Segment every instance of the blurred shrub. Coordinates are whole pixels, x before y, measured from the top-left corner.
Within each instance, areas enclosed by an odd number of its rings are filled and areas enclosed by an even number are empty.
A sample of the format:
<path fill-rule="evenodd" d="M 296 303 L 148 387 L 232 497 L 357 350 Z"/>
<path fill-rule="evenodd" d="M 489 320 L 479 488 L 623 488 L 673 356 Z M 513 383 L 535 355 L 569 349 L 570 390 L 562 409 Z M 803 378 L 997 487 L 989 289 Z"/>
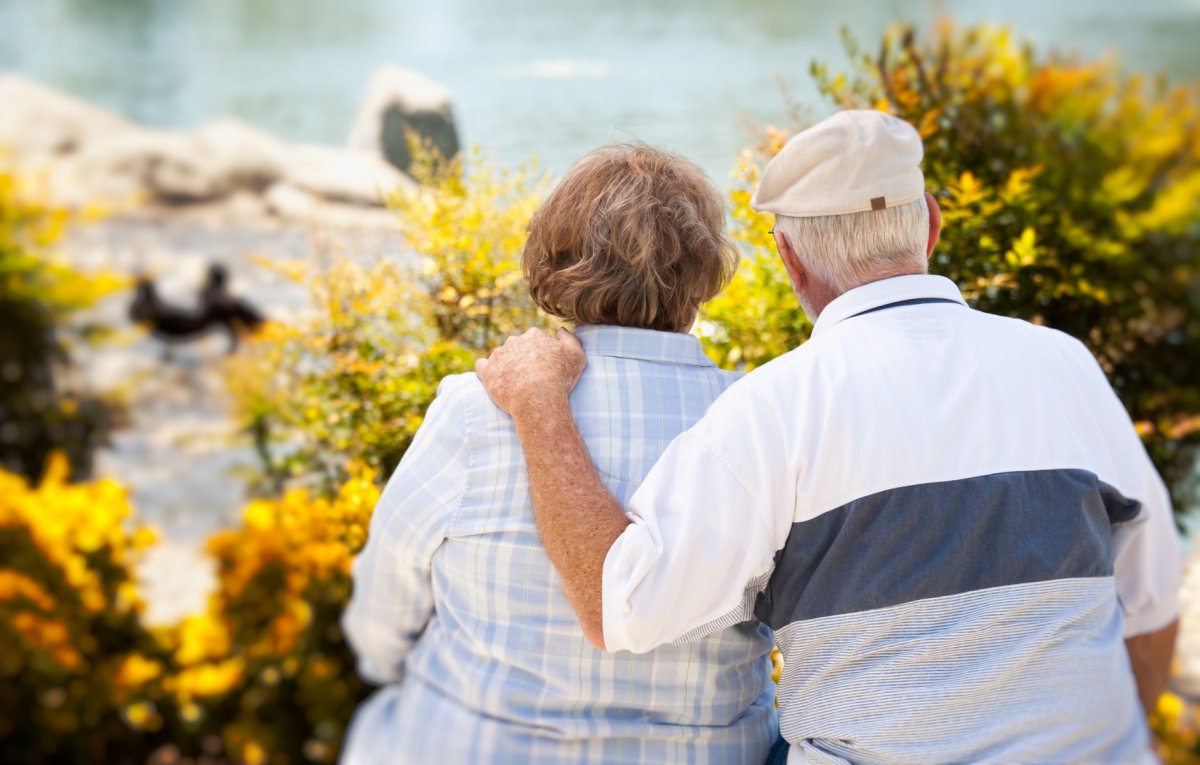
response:
<path fill-rule="evenodd" d="M 856 68 L 849 74 L 830 75 L 822 64 L 812 65 L 820 89 L 840 108 L 879 108 L 915 124 L 924 139 L 926 184 L 942 206 L 945 227 L 930 269 L 957 282 L 974 308 L 1056 327 L 1084 341 L 1099 359 L 1172 491 L 1177 509 L 1194 500 L 1195 463 L 1200 437 L 1200 164 L 1200 84 L 1169 86 L 1162 80 L 1122 74 L 1113 60 L 1083 62 L 1056 54 L 1041 55 L 1015 42 L 1007 31 L 988 27 L 958 28 L 944 21 L 931 40 L 918 40 L 910 28 L 889 32 L 877 54 L 861 54 L 852 40 L 846 46 Z M 736 231 L 749 254 L 731 289 L 708 306 L 702 332 L 712 352 L 726 365 L 753 368 L 806 340 L 810 328 L 796 304 L 766 232 L 773 221 L 748 207 L 762 167 L 796 128 L 786 130 L 771 129 L 740 158 L 733 200 Z"/>
<path fill-rule="evenodd" d="M 332 498 L 313 497 L 303 489 L 247 505 L 243 526 L 212 536 L 207 547 L 218 563 L 218 588 L 205 612 L 168 629 L 149 630 L 140 623 L 141 606 L 131 566 L 155 537 L 145 528 L 127 528 L 131 511 L 123 490 L 111 481 L 69 484 L 66 460 L 57 454 L 36 489 L 20 477 L 0 470 L 0 733 L 0 763 L 172 763 L 180 757 L 223 756 L 249 765 L 335 762 L 347 720 L 369 689 L 358 678 L 338 623 L 350 592 L 350 563 L 364 543 L 369 517 L 380 495 L 373 470 L 351 467 L 351 476 Z"/>
<path fill-rule="evenodd" d="M 45 251 L 62 236 L 68 217 L 65 212 L 39 201 L 37 191 L 0 162 L 0 466 L 34 479 L 53 450 L 64 450 L 79 478 L 88 475 L 92 451 L 110 426 L 109 405 L 97 398 L 63 392 L 56 384 L 56 373 L 68 363 L 62 342 L 63 320 L 74 311 L 87 306 L 117 286 L 117 281 L 108 277 L 89 278 L 48 259 Z"/>
<path fill-rule="evenodd" d="M 350 563 L 364 543 L 371 513 L 380 495 L 373 470 L 351 466 L 349 478 L 332 498 L 313 497 L 304 489 L 293 489 L 279 499 L 255 501 L 247 506 L 242 527 L 212 536 L 207 547 L 218 563 L 218 588 L 205 615 L 185 621 L 176 638 L 175 660 L 181 671 L 168 682 L 190 719 L 205 730 L 219 732 L 226 752 L 238 762 L 279 765 L 335 762 L 348 717 L 369 690 L 358 678 L 338 623 L 350 593 Z"/>
<path fill-rule="evenodd" d="M 32 488 L 23 477 L 0 470 L 0 763 L 143 763 L 155 743 L 172 735 L 164 716 L 171 704 L 162 686 L 166 657 L 158 641 L 139 622 L 140 606 L 130 567 L 154 536 L 146 529 L 127 530 L 124 525 L 131 510 L 121 488 L 109 481 L 69 485 L 67 462 L 60 454 L 52 459 L 41 484 Z"/>
<path fill-rule="evenodd" d="M 1157 709 L 1150 716 L 1151 729 L 1157 739 L 1156 749 L 1164 765 L 1200 765 L 1200 747 L 1197 740 L 1197 726 L 1200 719 L 1196 703 L 1189 703 L 1173 693 L 1164 693 L 1159 699 Z"/>
<path fill-rule="evenodd" d="M 475 151 L 465 167 L 461 158 L 444 163 L 426 151 L 413 168 L 420 188 L 391 198 L 404 241 L 412 252 L 402 263 L 343 258 L 330 265 L 284 271 L 309 289 L 315 311 L 292 326 L 277 325 L 256 339 L 251 349 L 231 362 L 230 384 L 248 427 L 255 435 L 268 482 L 277 491 L 297 477 L 333 490 L 347 475 L 347 465 L 359 460 L 389 475 L 412 439 L 443 375 L 469 371 L 479 355 L 510 334 L 544 322 L 528 297 L 519 265 L 525 226 L 540 199 L 544 184 L 530 169 L 498 170 Z"/>

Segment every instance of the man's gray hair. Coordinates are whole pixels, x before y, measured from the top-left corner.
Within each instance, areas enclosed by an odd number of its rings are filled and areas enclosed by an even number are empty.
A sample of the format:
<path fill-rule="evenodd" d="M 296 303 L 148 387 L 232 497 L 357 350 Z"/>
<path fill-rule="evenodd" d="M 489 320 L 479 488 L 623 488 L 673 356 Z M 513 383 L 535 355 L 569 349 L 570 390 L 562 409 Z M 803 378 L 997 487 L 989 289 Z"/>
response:
<path fill-rule="evenodd" d="M 857 286 L 881 279 L 904 274 L 927 273 L 926 249 L 929 231 L 929 211 L 925 198 L 910 203 L 882 210 L 841 215 L 802 217 L 776 216 L 776 229 L 782 233 L 803 264 L 835 293 L 839 295 Z"/>

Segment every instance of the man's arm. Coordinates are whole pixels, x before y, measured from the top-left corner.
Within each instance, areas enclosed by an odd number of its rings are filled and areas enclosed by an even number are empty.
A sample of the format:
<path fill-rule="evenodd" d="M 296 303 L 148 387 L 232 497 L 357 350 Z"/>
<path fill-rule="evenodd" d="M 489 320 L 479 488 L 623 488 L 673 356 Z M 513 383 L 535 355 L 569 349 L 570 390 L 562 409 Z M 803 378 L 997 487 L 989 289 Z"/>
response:
<path fill-rule="evenodd" d="M 1153 712 L 1169 676 L 1180 608 L 1179 598 L 1182 569 L 1180 546 L 1168 490 L 1155 468 L 1126 409 L 1110 385 L 1104 372 L 1086 347 L 1074 340 L 1071 347 L 1079 367 L 1080 377 L 1091 385 L 1090 397 L 1110 436 L 1107 445 L 1111 451 L 1115 477 L 1127 496 L 1142 504 L 1141 521 L 1114 527 L 1114 574 L 1118 597 L 1124 616 L 1124 637 L 1141 704 L 1147 713 Z"/>
<path fill-rule="evenodd" d="M 555 337 L 531 330 L 520 342 L 509 341 L 488 360 L 477 362 L 476 371 L 496 404 L 511 415 L 523 447 L 530 481 L 530 493 L 535 517 L 546 553 L 560 576 L 567 597 L 577 615 L 588 641 L 604 649 L 602 599 L 603 566 L 610 547 L 629 523 L 621 507 L 601 481 L 570 411 L 568 396 L 587 362 L 576 338 L 564 329 Z M 497 374 L 501 365 L 509 375 Z"/>
<path fill-rule="evenodd" d="M 546 552 L 559 574 L 567 597 L 576 613 L 587 639 L 598 648 L 604 649 L 602 591 L 604 562 L 611 546 L 629 524 L 622 508 L 601 481 L 572 416 L 566 395 L 546 401 L 538 411 L 520 410 L 514 414 L 514 421 L 523 446 L 529 474 L 531 500 Z"/>
<path fill-rule="evenodd" d="M 1178 620 L 1174 620 L 1164 628 L 1152 632 L 1127 638 L 1125 642 L 1143 708 L 1147 714 L 1154 712 L 1158 698 L 1166 689 L 1178 626 Z"/>
<path fill-rule="evenodd" d="M 630 500 L 627 515 L 601 482 L 567 406 L 567 396 L 586 362 L 574 337 L 561 329 L 556 339 L 538 330 L 511 340 L 475 368 L 495 403 L 512 415 L 527 458 L 533 511 L 547 552 L 590 641 L 608 650 L 647 651 L 665 643 L 690 638 L 751 618 L 754 600 L 773 567 L 775 549 L 791 525 L 795 483 L 783 462 L 782 427 L 748 427 L 746 407 L 755 401 L 744 396 L 720 399 L 697 426 L 674 439 Z M 782 518 L 775 524 L 767 510 L 779 507 Z M 746 457 L 751 467 L 733 464 Z"/>

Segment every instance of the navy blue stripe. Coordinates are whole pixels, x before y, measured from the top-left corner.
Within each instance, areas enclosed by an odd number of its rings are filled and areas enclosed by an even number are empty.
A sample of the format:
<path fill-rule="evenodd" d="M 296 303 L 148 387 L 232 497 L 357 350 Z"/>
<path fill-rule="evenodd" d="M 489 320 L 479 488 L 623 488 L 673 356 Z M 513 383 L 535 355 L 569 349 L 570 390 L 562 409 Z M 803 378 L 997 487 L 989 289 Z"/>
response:
<path fill-rule="evenodd" d="M 944 298 L 915 298 L 911 299 L 894 302 L 868 309 L 852 315 L 847 318 L 853 318 L 888 309 L 907 306 L 934 303 L 949 303 L 958 305 L 962 305 L 960 301 Z"/>
<path fill-rule="evenodd" d="M 774 573 L 756 604 L 755 615 L 774 630 L 797 621 L 882 608 L 923 599 L 963 593 L 991 587 L 1067 578 L 1110 576 L 1113 570 L 1112 525 L 1135 518 L 1141 507 L 1085 470 L 1049 470 L 1005 473 L 898 488 L 863 497 L 810 520 L 794 524 L 784 547 L 776 555 Z"/>

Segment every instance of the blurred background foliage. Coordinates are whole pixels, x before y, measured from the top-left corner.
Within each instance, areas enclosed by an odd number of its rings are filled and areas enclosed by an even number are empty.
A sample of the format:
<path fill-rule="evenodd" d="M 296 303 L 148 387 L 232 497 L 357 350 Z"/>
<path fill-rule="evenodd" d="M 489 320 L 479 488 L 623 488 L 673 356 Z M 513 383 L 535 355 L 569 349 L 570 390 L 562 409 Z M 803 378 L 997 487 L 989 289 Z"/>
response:
<path fill-rule="evenodd" d="M 62 385 L 62 379 L 70 370 L 65 343 L 90 341 L 94 328 L 67 323 L 70 316 L 123 285 L 124 281 L 110 274 L 86 276 L 54 261 L 47 252 L 61 236 L 70 217 L 66 211 L 43 201 L 45 195 L 34 179 L 17 174 L 0 152 L 0 326 L 5 330 L 0 333 L 0 467 L 33 478 L 39 475 L 54 449 L 67 453 L 73 475 L 83 478 L 90 473 L 92 453 L 112 425 L 116 403 L 77 393 Z"/>
<path fill-rule="evenodd" d="M 346 722 L 368 689 L 357 679 L 337 621 L 349 594 L 349 563 L 361 547 L 380 484 L 400 459 L 443 375 L 469 370 L 474 360 L 507 335 L 549 321 L 530 304 L 518 267 L 525 224 L 546 188 L 532 167 L 501 171 L 475 154 L 465 163 L 426 162 L 419 190 L 392 200 L 401 232 L 420 260 L 411 267 L 341 252 L 287 274 L 309 288 L 318 309 L 290 323 L 273 323 L 228 365 L 228 382 L 262 458 L 262 499 L 247 504 L 241 525 L 210 538 L 219 583 L 205 611 L 169 628 L 145 628 L 130 565 L 152 539 L 133 525 L 123 492 L 110 482 L 68 483 L 68 462 L 57 457 L 37 487 L 24 478 L 33 462 L 11 463 L 0 479 L 0 762 L 223 762 L 283 765 L 335 762 Z M 928 41 L 899 29 L 868 55 L 847 44 L 859 67 L 847 75 L 812 71 L 833 104 L 888 109 L 917 124 L 927 142 L 926 178 L 945 210 L 946 228 L 932 269 L 956 280 L 975 307 L 1058 327 L 1084 340 L 1101 360 L 1181 504 L 1197 443 L 1200 322 L 1196 243 L 1200 195 L 1200 131 L 1195 84 L 1169 89 L 1159 81 L 1121 74 L 1112 62 L 1039 55 L 1001 29 L 944 26 Z M 740 158 L 732 200 L 735 229 L 747 256 L 731 288 L 707 307 L 697 332 L 723 366 L 751 369 L 803 342 L 810 330 L 765 234 L 771 223 L 747 206 L 760 169 L 798 126 L 768 129 Z M 69 276 L 35 256 L 62 224 L 61 215 L 23 202 L 0 182 L 1 310 L 32 315 L 47 329 L 78 304 Z M 1168 693 L 1151 717 L 1168 763 L 1197 762 L 1196 709 Z"/>
<path fill-rule="evenodd" d="M 1171 490 L 1177 511 L 1196 504 L 1196 460 L 1200 437 L 1200 148 L 1200 84 L 1193 82 L 1170 87 L 1160 78 L 1122 74 L 1115 60 L 1080 61 L 1060 54 L 1042 55 L 1004 29 L 985 26 L 963 28 L 944 21 L 929 39 L 920 39 L 910 27 L 889 32 L 877 51 L 863 51 L 847 36 L 847 51 L 858 66 L 851 72 L 833 74 L 816 62 L 811 70 L 822 91 L 840 108 L 875 108 L 891 112 L 917 126 L 925 142 L 925 181 L 943 209 L 944 229 L 930 269 L 957 282 L 972 307 L 1057 328 L 1083 341 L 1098 358 Z M 748 203 L 762 167 L 802 125 L 768 129 L 740 158 L 732 197 L 735 231 L 748 255 L 732 287 L 707 306 L 702 334 L 721 363 L 750 370 L 806 340 L 811 327 L 795 303 L 767 232 L 774 217 L 753 212 Z"/>
<path fill-rule="evenodd" d="M 415 265 L 350 257 L 329 257 L 322 263 L 285 268 L 285 274 L 306 286 L 319 310 L 293 325 L 274 325 L 254 341 L 249 351 L 232 360 L 229 378 L 240 412 L 257 442 L 266 486 L 276 491 L 295 481 L 332 491 L 348 477 L 347 466 L 358 461 L 389 475 L 410 443 L 443 376 L 472 370 L 474 360 L 511 334 L 548 323 L 531 302 L 519 267 L 526 223 L 538 205 L 548 182 L 532 165 L 511 170 L 497 168 L 475 149 L 468 158 L 446 161 L 427 149 L 415 152 L 417 189 L 398 193 L 390 200 L 404 241 L 418 256 Z"/>
<path fill-rule="evenodd" d="M 350 564 L 365 542 L 369 519 L 380 494 L 375 471 L 353 464 L 346 480 L 331 497 L 315 496 L 305 489 L 292 489 L 279 498 L 255 501 L 246 506 L 243 526 L 219 533 L 209 540 L 208 549 L 218 563 L 218 587 L 205 614 L 185 623 L 185 629 L 198 639 L 180 641 L 179 663 L 200 682 L 195 694 L 198 728 L 221 731 L 223 747 L 236 762 L 294 765 L 307 762 L 334 763 L 350 713 L 370 690 L 356 675 L 354 661 L 342 635 L 338 621 L 350 595 Z"/>
<path fill-rule="evenodd" d="M 0 761 L 7 763 L 142 763 L 156 740 L 167 733 L 162 716 L 164 647 L 139 621 L 140 604 L 131 572 L 132 562 L 154 539 L 148 530 L 126 526 L 132 511 L 122 489 L 111 482 L 68 483 L 68 462 L 60 455 L 52 459 L 39 486 L 33 487 L 23 477 L 0 470 L 0 710 Z"/>

